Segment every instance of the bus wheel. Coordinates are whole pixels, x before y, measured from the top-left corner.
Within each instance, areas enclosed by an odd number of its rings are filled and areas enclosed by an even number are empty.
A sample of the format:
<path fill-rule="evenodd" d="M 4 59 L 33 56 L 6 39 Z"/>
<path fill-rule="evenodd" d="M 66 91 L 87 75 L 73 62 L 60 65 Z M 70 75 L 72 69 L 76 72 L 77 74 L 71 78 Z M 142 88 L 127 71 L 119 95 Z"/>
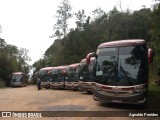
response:
<path fill-rule="evenodd" d="M 146 99 L 144 103 L 139 104 L 140 107 L 143 108 L 147 108 L 148 104 L 148 99 Z"/>
<path fill-rule="evenodd" d="M 91 94 L 93 92 L 91 91 L 87 91 L 88 94 Z"/>

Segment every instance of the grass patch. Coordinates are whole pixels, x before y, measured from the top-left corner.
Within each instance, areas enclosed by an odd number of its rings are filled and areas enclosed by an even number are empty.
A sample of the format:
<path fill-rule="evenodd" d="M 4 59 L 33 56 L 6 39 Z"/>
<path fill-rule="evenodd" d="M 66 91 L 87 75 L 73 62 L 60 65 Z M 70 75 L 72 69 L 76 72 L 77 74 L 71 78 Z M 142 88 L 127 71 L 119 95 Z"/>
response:
<path fill-rule="evenodd" d="M 150 64 L 149 67 L 149 82 L 154 82 L 159 79 L 158 75 L 157 74 L 157 68 L 152 64 Z"/>
<path fill-rule="evenodd" d="M 160 92 L 160 86 L 158 86 L 158 85 L 154 83 L 150 83 L 149 86 L 149 91 L 155 91 Z M 160 98 L 160 95 L 159 96 Z"/>
<path fill-rule="evenodd" d="M 150 83 L 149 85 L 148 100 L 148 106 L 150 110 L 156 110 L 160 111 L 160 86 L 158 86 L 158 85 L 154 83 Z"/>

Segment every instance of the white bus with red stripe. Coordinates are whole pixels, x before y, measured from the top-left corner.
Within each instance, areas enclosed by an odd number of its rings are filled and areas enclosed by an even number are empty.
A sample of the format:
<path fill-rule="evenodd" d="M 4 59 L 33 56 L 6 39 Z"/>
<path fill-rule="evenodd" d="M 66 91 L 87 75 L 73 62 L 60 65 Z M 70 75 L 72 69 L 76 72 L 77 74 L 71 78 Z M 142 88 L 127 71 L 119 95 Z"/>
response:
<path fill-rule="evenodd" d="M 86 59 L 82 59 L 80 63 L 80 67 L 79 78 L 79 86 L 80 90 L 85 91 L 87 91 L 87 93 L 92 93 L 93 89 L 92 83 L 92 79 L 93 75 L 92 76 L 93 72 L 93 67 L 95 63 L 95 58 L 93 57 L 92 56 L 90 65 L 88 65 L 87 66 Z"/>
<path fill-rule="evenodd" d="M 72 64 L 68 66 L 67 67 L 66 75 L 65 80 L 65 89 L 68 89 L 79 90 L 79 80 L 78 82 L 79 78 L 78 77 L 80 68 L 80 64 L 78 63 L 74 63 L 76 64 Z"/>
<path fill-rule="evenodd" d="M 56 66 L 58 67 L 54 67 L 51 72 L 51 77 L 52 75 L 50 82 L 50 88 L 59 89 L 65 89 L 65 80 L 66 70 L 67 66 Z"/>
<path fill-rule="evenodd" d="M 40 78 L 41 82 L 41 87 L 48 89 L 50 86 L 51 72 L 54 67 L 46 67 L 41 69 L 40 69 L 38 73 L 38 77 Z"/>
<path fill-rule="evenodd" d="M 11 85 L 13 87 L 23 87 L 28 85 L 28 80 L 29 76 L 21 72 L 14 72 L 10 75 Z"/>
<path fill-rule="evenodd" d="M 147 49 L 146 40 L 136 39 L 134 40 L 122 40 L 103 43 L 98 46 L 97 51 L 96 53 L 91 53 L 86 56 L 87 65 L 88 64 L 90 64 L 90 57 L 94 57 L 96 58 L 96 62 L 93 74 L 93 98 L 96 100 L 105 102 L 109 102 L 128 103 L 146 105 L 147 101 L 148 81 L 148 75 L 149 71 L 148 64 L 153 62 L 151 61 L 153 61 L 152 49 Z"/>

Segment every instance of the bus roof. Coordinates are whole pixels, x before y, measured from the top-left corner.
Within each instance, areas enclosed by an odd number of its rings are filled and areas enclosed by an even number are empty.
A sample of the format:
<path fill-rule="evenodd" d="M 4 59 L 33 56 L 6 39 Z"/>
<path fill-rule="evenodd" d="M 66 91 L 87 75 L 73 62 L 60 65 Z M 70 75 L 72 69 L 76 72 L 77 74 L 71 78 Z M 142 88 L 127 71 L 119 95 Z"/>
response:
<path fill-rule="evenodd" d="M 14 72 L 10 74 L 13 75 L 19 75 L 30 76 L 22 72 Z"/>
<path fill-rule="evenodd" d="M 74 68 L 80 65 L 80 63 L 73 63 L 75 64 L 71 64 L 67 67 L 73 67 Z"/>
<path fill-rule="evenodd" d="M 21 72 L 14 72 L 11 74 L 20 75 L 24 73 Z"/>
<path fill-rule="evenodd" d="M 82 59 L 80 63 L 86 63 L 86 59 Z M 92 57 L 90 58 L 92 62 L 93 61 L 95 60 L 95 57 Z"/>
<path fill-rule="evenodd" d="M 44 68 L 39 69 L 41 70 L 50 70 L 54 68 L 55 67 L 46 67 Z"/>
<path fill-rule="evenodd" d="M 63 69 L 67 68 L 67 65 L 63 66 L 59 66 L 51 68 L 53 69 Z"/>
<path fill-rule="evenodd" d="M 145 40 L 139 39 L 130 39 L 126 40 L 120 40 L 108 42 L 103 43 L 98 46 L 98 48 L 108 47 L 121 46 L 135 45 L 141 44 L 145 44 L 146 43 Z"/>
<path fill-rule="evenodd" d="M 81 62 L 82 63 L 86 63 L 86 59 L 82 59 Z"/>

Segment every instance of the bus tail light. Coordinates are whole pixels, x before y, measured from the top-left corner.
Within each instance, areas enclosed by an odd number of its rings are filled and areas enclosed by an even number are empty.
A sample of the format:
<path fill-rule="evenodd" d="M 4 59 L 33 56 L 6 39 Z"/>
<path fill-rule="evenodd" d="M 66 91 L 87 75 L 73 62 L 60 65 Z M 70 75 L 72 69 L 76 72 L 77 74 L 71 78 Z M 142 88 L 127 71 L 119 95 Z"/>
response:
<path fill-rule="evenodd" d="M 96 85 L 92 88 L 95 89 L 97 91 L 101 91 L 102 89 L 103 88 L 99 85 L 95 84 Z"/>
<path fill-rule="evenodd" d="M 62 70 L 62 73 L 61 73 L 64 77 L 67 73 L 67 71 L 66 70 Z"/>
<path fill-rule="evenodd" d="M 52 72 L 50 71 L 48 71 L 48 76 L 51 76 Z"/>

